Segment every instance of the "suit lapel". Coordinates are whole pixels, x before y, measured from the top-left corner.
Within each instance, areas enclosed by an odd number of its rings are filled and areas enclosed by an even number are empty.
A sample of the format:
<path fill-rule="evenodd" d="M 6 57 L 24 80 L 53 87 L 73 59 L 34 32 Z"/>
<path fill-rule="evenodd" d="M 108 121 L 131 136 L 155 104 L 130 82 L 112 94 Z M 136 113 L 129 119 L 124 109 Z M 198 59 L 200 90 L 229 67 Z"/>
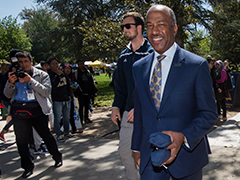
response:
<path fill-rule="evenodd" d="M 155 108 L 154 102 L 151 95 L 149 84 L 150 75 L 151 71 L 152 64 L 154 59 L 155 54 L 154 52 L 149 55 L 150 57 L 146 59 L 146 66 L 143 67 L 147 69 L 143 69 L 143 84 L 145 91 L 147 95 L 147 97 L 151 103 L 154 109 L 157 111 L 156 106 Z"/>
<path fill-rule="evenodd" d="M 173 59 L 172 65 L 171 65 L 167 79 L 164 90 L 161 103 L 159 112 L 161 112 L 162 108 L 163 108 L 165 103 L 166 103 L 167 99 L 171 92 L 174 86 L 179 79 L 180 75 L 183 71 L 185 67 L 184 57 L 182 53 L 181 53 L 182 51 L 180 47 L 178 46 L 177 45 L 177 49 Z"/>

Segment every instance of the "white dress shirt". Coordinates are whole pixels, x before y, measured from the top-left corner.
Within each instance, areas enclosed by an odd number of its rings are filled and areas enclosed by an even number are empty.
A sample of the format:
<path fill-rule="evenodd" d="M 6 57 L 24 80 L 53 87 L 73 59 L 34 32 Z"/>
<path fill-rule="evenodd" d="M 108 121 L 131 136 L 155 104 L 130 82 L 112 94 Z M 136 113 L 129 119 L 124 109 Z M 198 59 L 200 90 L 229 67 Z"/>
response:
<path fill-rule="evenodd" d="M 161 62 L 162 75 L 161 92 L 161 98 L 162 100 L 162 95 L 164 91 L 165 86 L 167 79 L 170 68 L 175 54 L 177 46 L 177 45 L 174 41 L 174 44 L 165 52 L 162 54 L 166 56 Z M 160 54 L 155 51 L 154 59 L 152 65 L 150 74 L 149 85 L 150 85 L 153 73 L 154 68 L 158 60 L 157 59 L 157 58 Z"/>

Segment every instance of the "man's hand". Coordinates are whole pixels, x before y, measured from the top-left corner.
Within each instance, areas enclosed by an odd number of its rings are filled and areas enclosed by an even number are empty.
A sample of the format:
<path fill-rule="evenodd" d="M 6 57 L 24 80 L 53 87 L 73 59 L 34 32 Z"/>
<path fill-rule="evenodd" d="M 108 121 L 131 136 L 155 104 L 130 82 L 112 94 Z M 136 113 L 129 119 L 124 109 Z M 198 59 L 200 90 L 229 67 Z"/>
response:
<path fill-rule="evenodd" d="M 54 72 L 58 75 L 60 76 L 62 73 L 63 72 L 59 69 L 55 69 L 57 70 L 51 70 Z"/>
<path fill-rule="evenodd" d="M 23 78 L 19 78 L 19 82 L 22 83 L 26 83 L 24 82 L 28 83 L 30 81 L 31 77 L 30 75 L 25 72 L 25 77 Z"/>
<path fill-rule="evenodd" d="M 162 164 L 170 164 L 176 157 L 184 141 L 184 136 L 181 132 L 167 131 L 162 131 L 162 133 L 168 134 L 171 138 L 172 143 L 165 149 L 171 150 L 171 155 L 169 159 L 165 162 Z"/>
<path fill-rule="evenodd" d="M 133 152 L 133 156 L 134 160 L 138 167 L 140 166 L 140 152 Z"/>
<path fill-rule="evenodd" d="M 223 91 L 219 88 L 218 87 L 218 92 L 221 93 Z"/>
<path fill-rule="evenodd" d="M 129 122 L 133 122 L 134 120 L 134 109 L 135 108 L 131 109 L 127 116 L 127 121 Z"/>
<path fill-rule="evenodd" d="M 17 79 L 17 77 L 14 73 L 13 75 L 14 72 L 9 72 L 8 75 L 8 80 L 10 84 L 14 84 Z"/>
<path fill-rule="evenodd" d="M 116 116 L 118 116 L 118 119 L 121 120 L 120 112 L 118 108 L 117 107 L 113 107 L 112 109 L 111 120 L 112 120 L 114 124 L 118 125 L 117 121 L 116 120 Z"/>
<path fill-rule="evenodd" d="M 78 88 L 79 87 L 77 87 L 73 85 L 70 86 L 70 87 L 75 90 Z"/>

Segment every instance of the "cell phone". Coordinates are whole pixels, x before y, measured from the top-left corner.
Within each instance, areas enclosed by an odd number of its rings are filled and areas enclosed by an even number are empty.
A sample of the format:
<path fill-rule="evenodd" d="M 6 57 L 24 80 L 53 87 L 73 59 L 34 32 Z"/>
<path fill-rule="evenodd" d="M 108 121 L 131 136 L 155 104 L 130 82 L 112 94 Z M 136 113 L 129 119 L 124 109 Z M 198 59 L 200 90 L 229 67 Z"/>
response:
<path fill-rule="evenodd" d="M 78 86 L 77 82 L 74 82 L 74 86 L 77 87 L 78 87 Z"/>

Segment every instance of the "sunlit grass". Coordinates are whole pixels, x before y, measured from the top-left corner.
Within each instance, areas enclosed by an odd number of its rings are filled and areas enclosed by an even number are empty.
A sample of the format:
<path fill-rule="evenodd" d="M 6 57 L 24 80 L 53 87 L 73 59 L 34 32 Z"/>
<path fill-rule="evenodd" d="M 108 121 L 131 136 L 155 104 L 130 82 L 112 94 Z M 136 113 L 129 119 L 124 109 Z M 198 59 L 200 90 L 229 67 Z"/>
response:
<path fill-rule="evenodd" d="M 98 82 L 98 85 L 95 84 L 98 89 L 97 96 L 95 99 L 94 106 L 99 106 L 97 107 L 104 106 L 111 106 L 113 102 L 114 96 L 114 92 L 113 87 L 110 86 L 111 79 L 107 76 L 104 76 L 107 74 L 103 73 L 99 76 L 94 76 L 96 81 Z"/>

